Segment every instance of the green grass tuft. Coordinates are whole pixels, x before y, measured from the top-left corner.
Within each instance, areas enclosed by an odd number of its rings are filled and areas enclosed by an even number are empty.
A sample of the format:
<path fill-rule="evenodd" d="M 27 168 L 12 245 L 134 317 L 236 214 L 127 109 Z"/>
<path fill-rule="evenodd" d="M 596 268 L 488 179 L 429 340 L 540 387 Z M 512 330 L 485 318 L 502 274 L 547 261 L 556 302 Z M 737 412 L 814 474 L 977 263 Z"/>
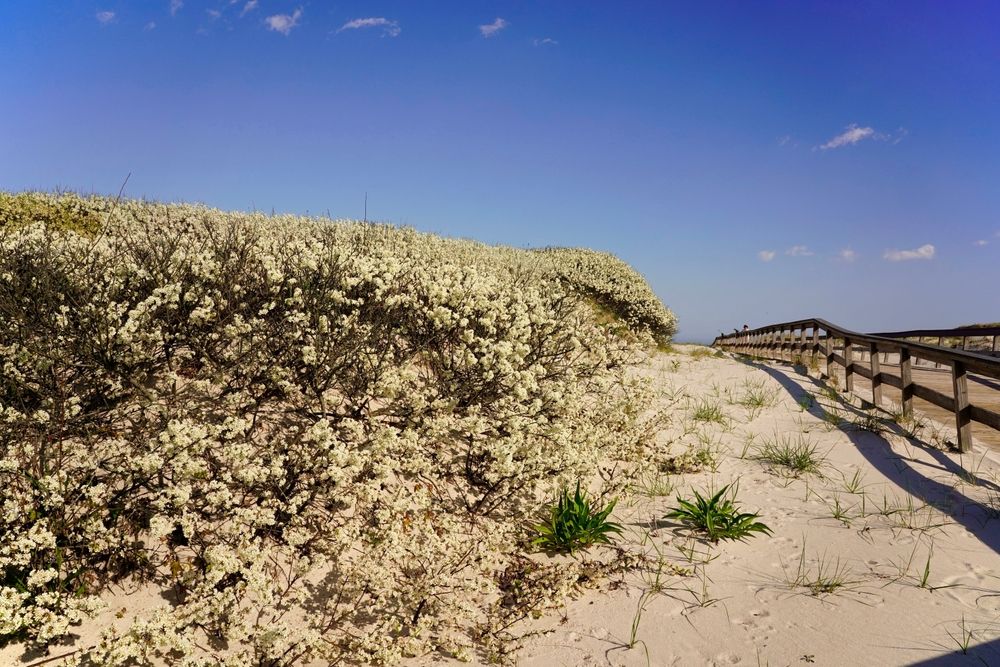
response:
<path fill-rule="evenodd" d="M 548 519 L 535 527 L 537 535 L 532 541 L 533 545 L 546 549 L 570 553 L 587 548 L 595 544 L 612 544 L 612 535 L 622 533 L 622 525 L 607 520 L 616 505 L 614 501 L 601 510 L 581 490 L 578 481 L 575 491 L 572 495 L 564 488 L 559 495 L 557 502 L 551 509 Z"/>

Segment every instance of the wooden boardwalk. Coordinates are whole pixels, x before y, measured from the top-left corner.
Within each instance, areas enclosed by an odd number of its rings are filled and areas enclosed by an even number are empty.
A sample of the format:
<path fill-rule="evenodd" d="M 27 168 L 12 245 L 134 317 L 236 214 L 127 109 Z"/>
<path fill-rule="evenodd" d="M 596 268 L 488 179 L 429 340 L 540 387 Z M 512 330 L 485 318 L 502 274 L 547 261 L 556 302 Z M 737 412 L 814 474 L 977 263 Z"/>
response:
<path fill-rule="evenodd" d="M 947 330 L 926 330 L 873 334 L 855 332 L 816 318 L 770 325 L 718 337 L 712 345 L 740 354 L 762 359 L 818 363 L 846 394 L 885 409 L 895 404 L 903 414 L 922 412 L 932 419 L 955 429 L 954 443 L 961 452 L 972 451 L 973 443 L 1000 448 L 1000 326 L 970 327 Z M 935 340 L 936 345 L 923 342 L 926 337 Z"/>
<path fill-rule="evenodd" d="M 970 403 L 1000 413 L 1000 381 L 973 374 L 968 375 L 968 389 Z M 943 394 L 950 394 L 952 390 L 952 379 L 949 367 L 939 369 L 916 366 L 912 368 L 913 382 L 932 388 Z M 955 421 L 954 413 L 918 397 L 914 401 L 914 410 L 944 425 L 949 436 L 953 440 Z M 1000 432 L 988 426 L 973 422 L 971 428 L 973 443 L 1000 451 Z M 884 407 L 901 405 L 901 390 L 886 384 L 883 388 Z M 872 394 L 871 380 L 857 374 L 854 379 L 855 393 L 862 397 L 867 396 L 869 401 Z M 900 368 L 898 364 L 889 364 L 882 362 L 879 371 L 900 377 Z M 838 376 L 839 386 L 843 386 L 844 377 L 843 370 L 835 367 L 831 371 Z M 856 366 L 870 370 L 870 364 L 866 362 L 855 362 Z"/>

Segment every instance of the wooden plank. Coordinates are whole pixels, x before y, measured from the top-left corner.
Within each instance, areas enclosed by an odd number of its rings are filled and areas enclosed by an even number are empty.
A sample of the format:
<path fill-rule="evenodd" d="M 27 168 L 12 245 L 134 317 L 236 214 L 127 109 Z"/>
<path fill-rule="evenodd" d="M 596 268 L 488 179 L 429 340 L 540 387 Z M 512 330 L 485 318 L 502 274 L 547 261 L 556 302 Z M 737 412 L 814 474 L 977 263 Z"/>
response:
<path fill-rule="evenodd" d="M 955 403 L 952 397 L 922 385 L 914 383 L 912 386 L 914 396 L 927 401 L 950 412 L 954 412 L 954 407 Z"/>
<path fill-rule="evenodd" d="M 881 372 L 879 375 L 880 380 L 883 384 L 888 385 L 897 389 L 902 389 L 902 381 L 900 377 L 895 375 L 889 374 L 885 372 Z"/>
<path fill-rule="evenodd" d="M 970 408 L 970 416 L 973 421 L 989 426 L 996 430 L 1000 431 L 1000 413 L 995 412 L 973 405 Z"/>
<path fill-rule="evenodd" d="M 874 407 L 880 407 L 882 403 L 882 380 L 880 374 L 880 364 L 877 344 L 871 343 L 869 347 L 870 364 L 871 368 L 872 398 Z"/>
<path fill-rule="evenodd" d="M 914 387 L 912 378 L 910 353 L 906 347 L 900 350 L 900 382 L 902 410 L 905 416 L 912 416 L 913 406 Z"/>
<path fill-rule="evenodd" d="M 954 390 L 954 409 L 956 421 L 958 445 L 961 452 L 972 452 L 971 419 L 968 391 L 967 372 L 964 365 L 959 361 L 954 361 L 952 367 L 952 378 Z"/>

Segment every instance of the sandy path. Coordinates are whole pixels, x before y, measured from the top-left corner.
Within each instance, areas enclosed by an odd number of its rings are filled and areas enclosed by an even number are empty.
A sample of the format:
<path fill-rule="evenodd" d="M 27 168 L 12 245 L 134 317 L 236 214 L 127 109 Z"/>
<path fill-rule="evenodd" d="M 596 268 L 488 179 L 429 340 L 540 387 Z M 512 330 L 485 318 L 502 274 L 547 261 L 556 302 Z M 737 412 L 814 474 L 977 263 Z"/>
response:
<path fill-rule="evenodd" d="M 1000 454 L 977 447 L 973 456 L 941 452 L 925 445 L 936 437 L 934 423 L 920 432 L 920 439 L 903 437 L 895 424 L 884 425 L 897 432 L 873 433 L 854 425 L 865 413 L 822 395 L 820 384 L 782 364 L 747 365 L 730 358 L 694 358 L 685 353 L 658 356 L 651 369 L 666 402 L 677 401 L 668 435 L 678 452 L 690 447 L 707 450 L 716 461 L 698 473 L 669 476 L 673 494 L 642 496 L 616 514 L 629 527 L 627 541 L 659 562 L 600 592 L 591 592 L 567 604 L 564 616 L 536 622 L 546 633 L 528 640 L 518 655 L 518 664 L 528 667 L 555 665 L 1000 665 Z M 684 529 L 662 518 L 677 492 L 689 497 L 691 489 L 717 488 L 738 482 L 738 501 L 746 510 L 759 511 L 774 535 L 712 545 L 689 539 Z M 762 443 L 777 438 L 804 439 L 826 458 L 818 473 L 795 477 L 751 457 Z M 775 401 L 753 418 L 739 402 L 748 383 L 764 386 Z M 726 416 L 722 423 L 694 420 L 694 410 L 705 405 L 719 407 Z M 632 649 L 628 647 L 637 610 L 643 608 Z"/>

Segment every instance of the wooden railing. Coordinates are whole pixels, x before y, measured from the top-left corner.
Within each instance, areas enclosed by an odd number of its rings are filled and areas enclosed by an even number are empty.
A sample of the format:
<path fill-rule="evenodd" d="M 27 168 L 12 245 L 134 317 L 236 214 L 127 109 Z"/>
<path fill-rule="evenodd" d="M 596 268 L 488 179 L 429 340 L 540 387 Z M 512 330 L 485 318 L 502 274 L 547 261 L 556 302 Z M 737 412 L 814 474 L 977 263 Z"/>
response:
<path fill-rule="evenodd" d="M 854 375 L 859 375 L 871 381 L 871 404 L 881 407 L 883 403 L 882 386 L 887 385 L 900 389 L 902 410 L 905 415 L 912 415 L 914 396 L 954 413 L 957 431 L 957 445 L 964 453 L 972 449 L 971 423 L 976 421 L 1000 432 L 1000 413 L 969 402 L 968 377 L 970 373 L 1000 380 L 1000 357 L 993 356 L 998 350 L 1000 327 L 941 330 L 923 330 L 874 334 L 859 333 L 842 328 L 821 319 L 808 319 L 771 325 L 747 331 L 719 336 L 712 345 L 725 350 L 753 357 L 789 361 L 804 360 L 805 355 L 821 355 L 825 360 L 827 377 L 831 377 L 838 366 L 843 370 L 845 392 L 854 396 Z M 912 368 L 922 360 L 939 368 L 951 369 L 951 396 L 913 381 Z M 982 353 L 920 342 L 926 337 L 942 342 L 946 339 L 962 339 L 964 347 L 970 337 L 992 337 L 992 344 Z M 898 358 L 899 375 L 888 374 L 880 368 L 888 354 Z M 856 352 L 868 356 L 868 367 L 857 364 Z M 837 352 L 837 340 L 843 341 L 841 353 Z"/>

